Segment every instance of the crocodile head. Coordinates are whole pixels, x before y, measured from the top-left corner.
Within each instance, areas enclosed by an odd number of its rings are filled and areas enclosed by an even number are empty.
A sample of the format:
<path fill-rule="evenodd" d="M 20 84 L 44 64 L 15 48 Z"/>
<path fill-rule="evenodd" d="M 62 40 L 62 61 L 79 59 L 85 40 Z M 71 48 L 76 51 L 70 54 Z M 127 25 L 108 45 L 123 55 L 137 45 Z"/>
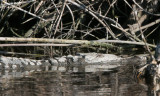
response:
<path fill-rule="evenodd" d="M 149 65 L 148 65 L 146 69 L 146 73 L 147 77 L 155 77 L 153 76 L 157 75 L 157 64 L 151 64 Z"/>

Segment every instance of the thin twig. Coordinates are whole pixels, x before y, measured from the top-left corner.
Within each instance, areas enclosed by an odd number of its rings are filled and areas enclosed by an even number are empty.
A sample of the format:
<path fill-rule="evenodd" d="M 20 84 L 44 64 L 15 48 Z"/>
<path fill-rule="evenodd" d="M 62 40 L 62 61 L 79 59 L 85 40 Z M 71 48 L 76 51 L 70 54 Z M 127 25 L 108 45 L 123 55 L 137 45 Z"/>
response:
<path fill-rule="evenodd" d="M 138 28 L 132 31 L 132 32 L 136 32 L 142 30 L 146 28 L 148 28 L 156 24 L 160 23 L 160 19 L 158 19 L 150 23 L 140 27 L 141 28 Z M 126 31 L 130 30 L 128 29 L 128 28 L 124 30 Z"/>
<path fill-rule="evenodd" d="M 151 57 L 154 62 L 155 60 L 155 59 L 150 50 L 146 40 L 142 31 L 140 28 L 141 28 L 139 21 L 138 14 L 137 12 L 134 12 L 134 14 L 136 18 L 138 25 L 139 31 L 140 29 L 142 39 L 145 44 L 147 50 Z"/>
<path fill-rule="evenodd" d="M 60 14 L 55 28 L 54 35 L 54 37 L 56 33 L 60 22 L 61 21 L 64 10 L 64 9 L 66 5 L 66 0 L 64 0 L 62 9 Z"/>
<path fill-rule="evenodd" d="M 93 11 L 90 10 L 84 6 L 81 5 L 71 0 L 67 0 L 67 1 L 80 8 L 81 9 L 82 9 L 87 12 L 100 22 L 106 29 L 106 31 L 108 31 L 114 39 L 117 39 L 115 35 L 111 30 L 107 28 L 105 23 L 96 16 L 99 14 L 94 14 Z M 98 15 L 102 18 L 103 17 L 103 18 L 111 21 L 115 23 L 117 23 L 117 22 L 109 18 L 105 17 L 104 17 L 100 15 Z"/>
<path fill-rule="evenodd" d="M 152 33 L 158 29 L 160 25 L 157 26 L 157 27 L 153 29 L 150 33 L 149 33 L 144 37 L 146 38 L 152 34 Z"/>
<path fill-rule="evenodd" d="M 111 23 L 112 26 L 122 31 L 125 35 L 125 36 L 129 38 L 130 40 L 135 41 L 135 40 L 140 42 L 141 40 L 139 38 L 135 37 L 128 32 L 124 30 L 124 29 L 112 24 Z"/>
<path fill-rule="evenodd" d="M 27 3 L 35 2 L 37 0 L 31 0 L 27 1 L 29 0 L 25 1 L 15 2 L 9 2 L 9 4 L 14 5 L 26 4 Z M 7 5 L 2 3 L 1 6 L 7 6 Z M 3 0 L 0 0 L 1 1 Z"/>
<path fill-rule="evenodd" d="M 71 15 L 73 24 L 74 30 L 75 28 L 75 21 L 73 13 L 71 9 L 68 5 L 67 3 L 66 6 L 68 9 Z"/>
<path fill-rule="evenodd" d="M 3 3 L 12 7 L 19 10 L 32 16 L 44 21 L 48 21 L 43 18 L 34 14 L 23 9 L 11 4 L 6 2 L 2 0 L 2 4 Z"/>

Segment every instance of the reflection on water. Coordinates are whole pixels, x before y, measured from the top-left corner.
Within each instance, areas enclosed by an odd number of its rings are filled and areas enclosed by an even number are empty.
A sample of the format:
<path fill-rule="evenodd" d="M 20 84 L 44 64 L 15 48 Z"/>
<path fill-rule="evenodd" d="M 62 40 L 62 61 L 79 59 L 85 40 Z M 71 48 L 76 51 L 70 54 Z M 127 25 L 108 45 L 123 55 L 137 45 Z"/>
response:
<path fill-rule="evenodd" d="M 122 66 L 111 71 L 105 71 L 89 72 L 85 72 L 81 70 L 80 72 L 68 71 L 67 72 L 63 71 L 53 71 L 54 68 L 50 68 L 50 70 L 46 71 L 43 70 L 45 69 L 31 70 L 26 71 L 16 70 L 1 70 L 0 85 L 0 96 L 159 96 L 158 93 L 158 86 L 157 84 L 156 89 L 152 87 L 148 84 L 149 85 L 145 84 L 143 80 L 139 80 L 138 84 L 135 78 L 134 74 L 133 65 L 129 66 L 128 65 L 126 66 Z"/>

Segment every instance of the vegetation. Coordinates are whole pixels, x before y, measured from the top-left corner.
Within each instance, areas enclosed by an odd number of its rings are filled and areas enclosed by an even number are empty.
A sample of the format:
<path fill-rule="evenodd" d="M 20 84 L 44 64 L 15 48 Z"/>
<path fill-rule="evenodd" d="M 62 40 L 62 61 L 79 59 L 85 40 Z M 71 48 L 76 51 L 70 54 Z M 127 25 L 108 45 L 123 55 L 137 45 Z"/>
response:
<path fill-rule="evenodd" d="M 34 58 L 44 56 L 51 57 L 56 55 L 69 54 L 73 54 L 79 51 L 84 52 L 88 51 L 90 52 L 94 51 L 101 52 L 114 52 L 112 51 L 120 52 L 130 45 L 130 50 L 134 50 L 135 46 L 137 49 L 137 45 L 145 45 L 148 51 L 150 52 L 149 47 L 154 48 L 159 41 L 159 23 L 160 21 L 158 17 L 160 16 L 158 8 L 159 8 L 159 0 L 141 0 L 143 1 L 135 0 L 2 0 L 0 3 L 0 27 L 1 47 L 2 53 L 11 54 L 20 54 L 20 52 L 25 53 L 22 55 L 32 55 Z M 13 38 L 22 38 L 23 40 L 20 41 Z M 45 41 L 40 41 L 38 40 L 45 38 Z M 14 46 L 24 46 L 22 47 L 12 47 Z M 62 40 L 66 41 L 68 42 L 62 42 Z M 35 46 L 33 47 L 26 47 L 28 46 Z M 7 39 L 9 37 L 15 37 L 11 38 Z M 87 41 L 89 43 L 83 43 Z M 53 42 L 50 41 L 52 38 Z M 57 42 L 53 41 L 57 40 Z"/>

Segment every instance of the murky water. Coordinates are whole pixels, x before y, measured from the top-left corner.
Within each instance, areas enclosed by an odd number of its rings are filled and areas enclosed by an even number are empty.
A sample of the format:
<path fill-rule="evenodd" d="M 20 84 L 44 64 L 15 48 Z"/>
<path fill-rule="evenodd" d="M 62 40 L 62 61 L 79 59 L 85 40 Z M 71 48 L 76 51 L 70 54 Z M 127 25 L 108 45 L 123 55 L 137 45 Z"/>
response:
<path fill-rule="evenodd" d="M 151 85 L 145 83 L 143 79 L 138 81 L 136 77 L 135 79 L 134 70 L 134 66 L 130 65 L 132 66 L 122 66 L 118 68 L 115 68 L 109 71 L 101 70 L 94 72 L 88 72 L 82 71 L 82 70 L 78 72 L 70 71 L 64 72 L 66 71 L 60 71 L 50 70 L 44 71 L 44 69 L 30 70 L 26 71 L 16 70 L 2 70 L 0 71 L 1 75 L 0 80 L 0 96 L 160 96 L 158 93 L 159 89 L 158 88 L 158 83 L 156 87 L 154 85 L 154 89 Z"/>

